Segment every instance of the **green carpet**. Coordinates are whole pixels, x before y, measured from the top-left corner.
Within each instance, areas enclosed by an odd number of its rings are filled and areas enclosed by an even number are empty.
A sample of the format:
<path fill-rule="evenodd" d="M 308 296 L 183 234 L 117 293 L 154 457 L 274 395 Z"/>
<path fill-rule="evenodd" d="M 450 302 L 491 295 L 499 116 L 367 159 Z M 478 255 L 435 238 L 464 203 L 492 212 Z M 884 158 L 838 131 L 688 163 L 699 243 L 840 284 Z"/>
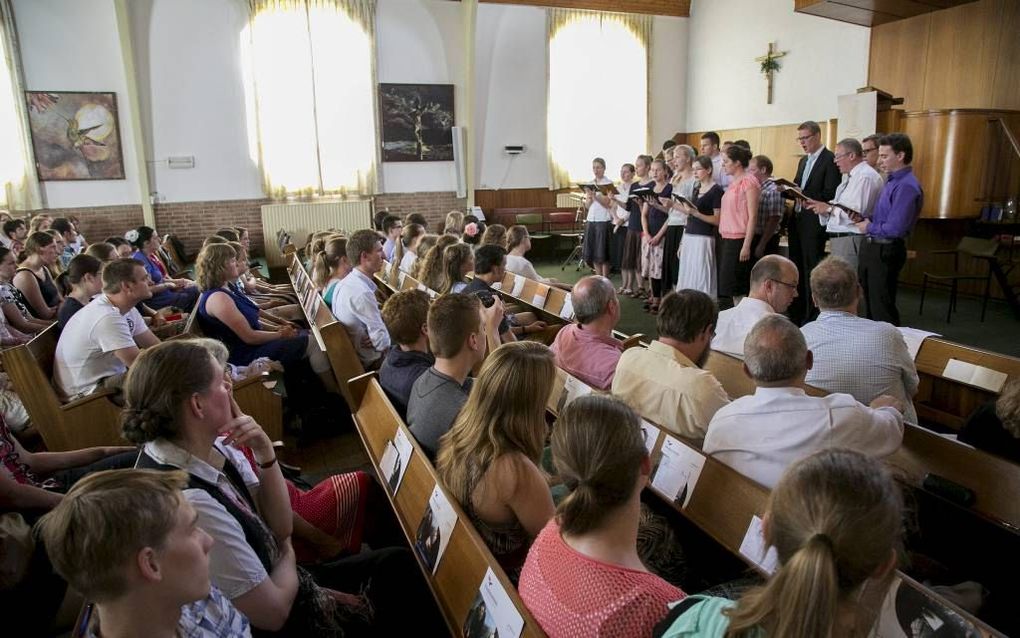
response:
<path fill-rule="evenodd" d="M 918 314 L 920 294 L 918 288 L 900 287 L 898 303 L 904 325 L 941 334 L 945 339 L 958 343 L 1013 356 L 1020 356 L 1020 323 L 1004 301 L 990 300 L 988 307 L 986 319 L 982 324 L 980 317 L 981 304 L 980 299 L 959 297 L 958 308 L 950 323 L 946 324 L 946 312 L 948 304 L 948 293 L 929 291 L 926 296 L 924 316 Z M 653 340 L 657 335 L 655 317 L 642 310 L 642 302 L 624 296 L 621 300 L 622 314 L 618 329 L 625 334 L 641 333 Z M 572 283 L 592 272 L 587 269 L 576 270 L 576 263 L 561 269 L 561 262 L 545 260 L 533 263 L 540 275 Z M 616 288 L 621 285 L 620 275 L 614 275 L 612 279 Z"/>

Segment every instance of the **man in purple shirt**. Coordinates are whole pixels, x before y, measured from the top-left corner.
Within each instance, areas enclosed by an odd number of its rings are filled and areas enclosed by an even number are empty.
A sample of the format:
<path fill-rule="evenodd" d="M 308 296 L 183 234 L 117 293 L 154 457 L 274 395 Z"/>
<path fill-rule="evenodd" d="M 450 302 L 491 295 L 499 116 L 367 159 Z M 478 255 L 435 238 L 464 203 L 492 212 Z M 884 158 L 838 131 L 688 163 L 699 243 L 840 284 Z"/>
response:
<path fill-rule="evenodd" d="M 871 218 L 857 223 L 857 227 L 867 235 L 860 252 L 858 275 L 863 288 L 866 305 L 866 316 L 870 319 L 900 325 L 900 317 L 896 304 L 898 276 L 906 260 L 905 241 L 916 221 L 922 208 L 923 192 L 910 166 L 913 153 L 910 137 L 901 133 L 894 133 L 882 137 L 879 142 L 879 163 L 888 178 L 876 204 Z"/>
<path fill-rule="evenodd" d="M 620 308 L 612 282 L 601 276 L 587 276 L 578 281 L 571 292 L 574 311 L 578 323 L 567 325 L 559 331 L 551 348 L 555 355 L 557 366 L 598 390 L 610 390 L 623 343 L 613 337 L 612 333 L 620 318 Z"/>

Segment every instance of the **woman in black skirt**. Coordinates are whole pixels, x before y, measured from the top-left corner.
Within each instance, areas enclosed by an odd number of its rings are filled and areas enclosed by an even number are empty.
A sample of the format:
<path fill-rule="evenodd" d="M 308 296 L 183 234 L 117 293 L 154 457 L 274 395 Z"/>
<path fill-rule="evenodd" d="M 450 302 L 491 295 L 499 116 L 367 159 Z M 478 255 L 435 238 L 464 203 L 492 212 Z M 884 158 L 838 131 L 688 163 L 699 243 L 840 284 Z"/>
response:
<path fill-rule="evenodd" d="M 663 244 L 662 286 L 665 292 L 674 289 L 678 280 L 679 268 L 679 251 L 688 216 L 681 204 L 674 199 L 667 221 L 667 229 Z M 674 172 L 671 180 L 672 192 L 691 200 L 694 186 L 697 182 L 692 165 L 695 155 L 694 149 L 688 145 L 679 145 L 672 148 L 672 167 Z"/>
<path fill-rule="evenodd" d="M 585 189 L 585 205 L 587 212 L 583 249 L 583 261 L 594 269 L 596 274 L 606 277 L 610 277 L 610 269 L 609 248 L 612 214 L 612 198 L 603 194 L 596 189 Z M 593 185 L 598 186 L 610 185 L 612 181 L 605 176 L 606 167 L 605 160 L 601 158 L 594 158 L 592 165 L 594 176 Z"/>

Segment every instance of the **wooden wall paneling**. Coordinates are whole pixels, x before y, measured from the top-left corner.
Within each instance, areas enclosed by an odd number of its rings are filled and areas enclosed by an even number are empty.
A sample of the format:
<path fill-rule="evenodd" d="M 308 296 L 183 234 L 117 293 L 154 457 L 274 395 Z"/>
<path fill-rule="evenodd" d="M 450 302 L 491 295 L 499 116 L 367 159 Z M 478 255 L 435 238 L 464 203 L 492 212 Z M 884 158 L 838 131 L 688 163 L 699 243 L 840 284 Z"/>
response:
<path fill-rule="evenodd" d="M 923 109 L 969 108 L 988 108 L 992 102 L 992 86 L 997 60 L 1000 54 L 999 45 L 1001 26 L 999 19 L 1004 11 L 1004 2 L 1014 3 L 1016 0 L 984 0 L 968 5 L 931 13 L 929 55 L 925 69 Z"/>
<path fill-rule="evenodd" d="M 1003 0 L 1004 3 L 998 48 L 999 54 L 997 58 L 992 88 L 992 98 L 991 107 L 1005 109 L 1020 110 L 1020 34 L 1020 2 Z"/>
<path fill-rule="evenodd" d="M 563 191 L 554 191 L 547 188 L 522 188 L 520 189 L 483 190 L 475 190 L 475 204 L 483 209 L 486 215 L 496 208 L 515 208 L 556 207 L 556 194 Z"/>
<path fill-rule="evenodd" d="M 869 70 L 869 85 L 879 88 L 897 97 L 904 97 L 904 110 L 918 110 L 924 107 L 925 71 L 929 54 L 929 34 L 932 18 L 930 13 L 915 17 L 886 24 L 872 28 L 871 35 Z M 938 57 L 942 59 L 942 52 L 938 52 Z"/>

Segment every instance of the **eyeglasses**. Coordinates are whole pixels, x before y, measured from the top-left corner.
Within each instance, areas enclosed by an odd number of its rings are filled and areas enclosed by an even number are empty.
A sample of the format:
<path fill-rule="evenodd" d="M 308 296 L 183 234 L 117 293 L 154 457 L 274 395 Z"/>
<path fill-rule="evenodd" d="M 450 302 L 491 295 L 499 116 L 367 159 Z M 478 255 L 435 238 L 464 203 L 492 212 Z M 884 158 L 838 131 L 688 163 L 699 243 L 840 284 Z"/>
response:
<path fill-rule="evenodd" d="M 769 278 L 768 280 L 776 283 L 781 284 L 795 290 L 799 287 L 795 284 L 788 283 L 778 279 L 773 278 Z"/>
<path fill-rule="evenodd" d="M 841 153 L 839 154 L 835 154 L 834 156 L 834 160 L 837 161 L 841 160 L 846 157 L 850 155 L 850 153 Z"/>
<path fill-rule="evenodd" d="M 803 136 L 798 136 L 797 139 L 798 142 L 803 142 L 815 137 L 815 134 L 809 134 L 811 135 Z"/>

